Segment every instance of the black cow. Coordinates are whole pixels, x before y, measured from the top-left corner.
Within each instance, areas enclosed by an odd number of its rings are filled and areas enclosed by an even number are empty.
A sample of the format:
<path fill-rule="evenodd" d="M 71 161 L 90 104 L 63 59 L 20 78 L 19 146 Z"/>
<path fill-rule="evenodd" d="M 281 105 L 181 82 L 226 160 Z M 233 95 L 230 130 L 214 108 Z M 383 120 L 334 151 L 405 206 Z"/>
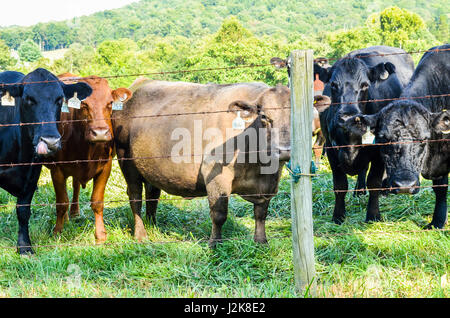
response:
<path fill-rule="evenodd" d="M 0 74 L 0 92 L 2 97 L 9 95 L 15 99 L 15 106 L 0 105 L 0 186 L 18 199 L 16 208 L 19 225 L 18 242 L 18 253 L 23 254 L 33 253 L 28 229 L 28 225 L 31 212 L 30 205 L 33 196 L 36 189 L 42 165 L 32 165 L 27 163 L 38 163 L 54 155 L 60 148 L 60 135 L 55 122 L 60 119 L 61 108 L 64 98 L 72 98 L 77 91 L 79 99 L 83 99 L 90 95 L 92 91 L 88 84 L 82 83 L 67 85 L 61 82 L 52 74 L 44 69 L 38 69 L 25 76 L 21 73 L 8 71 Z"/>
<path fill-rule="evenodd" d="M 367 184 L 370 192 L 367 212 L 366 221 L 380 220 L 378 199 L 379 191 L 370 191 L 375 188 L 380 188 L 384 170 L 384 165 L 377 147 L 361 147 L 363 135 L 367 132 L 355 120 L 355 115 L 374 114 L 389 102 L 365 102 L 374 99 L 387 99 L 399 97 L 404 87 L 404 78 L 413 73 L 414 65 L 410 56 L 402 50 L 403 55 L 389 55 L 384 57 L 379 54 L 389 54 L 400 49 L 385 47 L 375 47 L 353 52 L 336 62 L 331 69 L 327 69 L 327 83 L 325 91 L 330 90 L 332 105 L 320 114 L 321 126 L 326 139 L 325 146 L 332 171 L 336 199 L 333 217 L 333 221 L 339 224 L 345 219 L 345 198 L 348 187 L 347 175 L 359 175 L 357 189 L 365 189 L 365 176 L 370 162 L 371 168 L 367 180 Z"/>
<path fill-rule="evenodd" d="M 410 99 L 393 102 L 376 114 L 368 116 L 360 116 L 359 123 L 370 126 L 376 135 L 378 142 L 393 142 L 395 143 L 381 147 L 381 153 L 386 166 L 388 187 L 393 187 L 393 193 L 408 193 L 413 194 L 419 192 L 420 183 L 419 179 L 420 173 L 424 178 L 433 180 L 434 190 L 436 197 L 433 219 L 427 227 L 443 228 L 447 220 L 447 206 L 446 201 L 448 178 L 448 174 L 450 170 L 450 143 L 446 141 L 432 141 L 450 138 L 450 113 L 444 109 L 450 107 L 450 96 L 444 96 L 429 98 L 416 98 L 431 95 L 450 95 L 449 87 L 450 79 L 450 44 L 441 46 L 432 48 L 421 59 L 410 82 L 404 90 L 402 97 Z M 428 142 L 410 142 L 423 140 Z M 431 51 L 436 49 L 445 51 Z"/>

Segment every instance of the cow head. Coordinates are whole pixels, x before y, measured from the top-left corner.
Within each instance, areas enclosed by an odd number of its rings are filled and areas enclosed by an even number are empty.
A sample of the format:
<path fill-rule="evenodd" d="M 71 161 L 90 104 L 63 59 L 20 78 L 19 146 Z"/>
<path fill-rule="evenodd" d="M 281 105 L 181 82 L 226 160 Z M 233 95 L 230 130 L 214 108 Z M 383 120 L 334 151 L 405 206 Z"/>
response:
<path fill-rule="evenodd" d="M 22 139 L 33 145 L 35 154 L 42 157 L 48 157 L 52 156 L 61 148 L 60 135 L 57 128 L 57 123 L 60 119 L 61 108 L 64 98 L 71 98 L 77 91 L 80 98 L 85 98 L 91 94 L 92 90 L 88 85 L 83 83 L 71 84 L 65 84 L 61 82 L 52 74 L 48 71 L 40 68 L 26 75 L 21 82 L 16 85 L 4 87 L 4 92 L 8 92 L 12 97 L 16 98 L 19 102 L 17 106 L 20 107 L 20 117 L 21 123 L 31 125 L 22 125 Z"/>
<path fill-rule="evenodd" d="M 331 98 L 332 104 L 329 110 L 328 138 L 333 146 L 354 145 L 358 145 L 362 143 L 362 138 L 366 131 L 361 129 L 362 128 L 358 122 L 354 120 L 355 116 L 370 113 L 367 104 L 363 102 L 368 100 L 370 87 L 374 87 L 375 91 L 382 81 L 386 81 L 395 71 L 394 65 L 390 63 L 381 63 L 373 67 L 368 67 L 360 58 L 346 58 L 341 60 L 334 66 L 329 83 L 331 90 Z M 360 151 L 360 147 L 344 147 L 338 149 L 339 155 L 339 159 L 344 165 L 353 163 Z"/>
<path fill-rule="evenodd" d="M 263 92 L 255 102 L 248 102 L 239 100 L 232 102 L 229 106 L 229 110 L 236 112 L 240 112 L 242 118 L 245 120 L 253 121 L 252 127 L 256 129 L 263 128 L 267 135 L 262 137 L 267 141 L 268 151 L 280 161 L 289 161 L 291 148 L 290 143 L 290 90 L 286 86 L 278 85 Z"/>
<path fill-rule="evenodd" d="M 319 58 L 314 60 L 314 77 L 315 79 L 318 75 L 320 82 L 321 80 L 324 84 L 328 83 L 332 73 L 331 68 L 332 67 L 329 63 L 328 59 L 324 58 Z"/>
<path fill-rule="evenodd" d="M 119 102 L 124 103 L 132 97 L 132 92 L 126 88 L 119 88 L 113 91 L 109 86 L 108 82 L 106 79 L 94 76 L 91 76 L 80 80 L 89 85 L 92 89 L 92 94 L 81 102 L 81 106 L 79 110 L 75 109 L 73 111 L 73 119 L 79 120 L 79 124 L 84 135 L 84 139 L 91 143 L 108 142 L 113 139 L 113 131 L 111 122 L 112 112 L 112 107 L 114 102 Z M 74 75 L 68 74 L 64 74 L 59 76 L 62 78 L 67 78 L 74 77 Z"/>
<path fill-rule="evenodd" d="M 391 75 L 395 73 L 395 67 L 391 62 L 384 63 L 380 63 L 373 67 L 369 67 L 359 58 L 344 58 L 336 63 L 333 67 L 334 70 L 330 76 L 329 82 L 331 90 L 331 98 L 333 103 L 342 105 L 352 103 L 358 107 L 363 113 L 367 113 L 366 109 L 367 105 L 366 101 L 370 98 L 376 98 L 376 92 L 385 89 L 389 89 L 389 87 L 383 87 L 381 90 L 379 86 L 389 79 Z"/>
<path fill-rule="evenodd" d="M 397 101 L 392 103 L 376 114 L 372 115 L 360 116 L 361 125 L 370 127 L 375 134 L 377 139 L 377 143 L 389 143 L 379 147 L 386 167 L 388 186 L 394 188 L 393 193 L 403 193 L 414 194 L 419 192 L 420 180 L 420 175 L 424 169 L 426 159 L 431 143 L 423 142 L 432 139 L 440 139 L 450 137 L 450 113 L 446 111 L 438 113 L 432 113 L 416 101 Z"/>

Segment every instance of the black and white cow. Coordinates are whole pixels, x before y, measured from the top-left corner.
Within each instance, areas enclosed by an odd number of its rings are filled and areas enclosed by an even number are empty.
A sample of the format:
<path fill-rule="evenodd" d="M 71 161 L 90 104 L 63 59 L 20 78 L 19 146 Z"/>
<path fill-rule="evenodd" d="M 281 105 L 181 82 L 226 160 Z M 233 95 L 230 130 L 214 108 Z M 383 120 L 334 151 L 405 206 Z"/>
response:
<path fill-rule="evenodd" d="M 8 71 L 0 74 L 0 92 L 2 97 L 12 97 L 14 101 L 7 106 L 6 99 L 2 99 L 2 106 L 0 106 L 0 186 L 18 199 L 16 208 L 19 225 L 18 242 L 18 253 L 23 254 L 29 254 L 33 252 L 29 235 L 28 225 L 31 212 L 30 204 L 36 189 L 42 165 L 31 165 L 31 163 L 39 163 L 55 154 L 60 148 L 60 135 L 58 131 L 56 122 L 60 119 L 61 108 L 64 98 L 72 98 L 76 91 L 79 99 L 83 99 L 90 95 L 92 90 L 86 83 L 80 83 L 67 85 L 61 82 L 52 74 L 44 69 L 38 69 L 25 76 L 21 73 Z"/>
<path fill-rule="evenodd" d="M 450 49 L 450 45 L 446 44 L 438 47 L 434 47 L 424 54 L 417 67 L 411 80 L 402 93 L 401 97 L 407 99 L 393 102 L 376 114 L 367 116 L 358 116 L 358 122 L 362 130 L 368 125 L 375 134 L 378 142 L 391 144 L 380 147 L 383 160 L 386 164 L 387 180 L 388 186 L 393 188 L 393 193 L 408 193 L 413 194 L 419 192 L 420 180 L 420 173 L 424 178 L 433 180 L 434 190 L 436 197 L 433 219 L 427 227 L 443 228 L 447 220 L 447 207 L 446 198 L 447 194 L 448 174 L 450 170 L 450 143 L 445 140 L 450 138 L 450 112 L 446 110 L 450 105 Z M 422 98 L 431 95 L 436 95 L 432 98 Z"/>

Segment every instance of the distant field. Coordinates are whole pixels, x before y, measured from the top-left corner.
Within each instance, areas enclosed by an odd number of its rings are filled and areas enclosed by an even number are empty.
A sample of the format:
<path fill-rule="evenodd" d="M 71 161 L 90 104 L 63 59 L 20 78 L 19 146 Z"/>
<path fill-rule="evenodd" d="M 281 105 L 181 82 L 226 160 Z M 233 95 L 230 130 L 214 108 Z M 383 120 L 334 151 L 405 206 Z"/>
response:
<path fill-rule="evenodd" d="M 14 208 L 0 208 L 0 259 L 0 297 L 297 297 L 294 287 L 293 275 L 289 194 L 279 194 L 271 203 L 267 225 L 269 244 L 265 246 L 256 245 L 252 240 L 254 223 L 252 205 L 237 197 L 231 199 L 229 217 L 224 227 L 224 238 L 230 238 L 213 251 L 202 241 L 209 236 L 211 225 L 207 199 L 168 201 L 160 202 L 157 227 L 148 227 L 149 243 L 137 246 L 132 236 L 132 217 L 128 203 L 107 204 L 105 215 L 109 245 L 94 246 L 93 214 L 88 205 L 82 205 L 80 217 L 67 224 L 61 236 L 55 237 L 51 233 L 55 222 L 54 207 L 34 207 L 30 224 L 33 244 L 59 246 L 36 248 L 36 256 L 28 258 L 19 257 L 13 249 L 3 247 L 16 245 L 18 227 Z M 368 224 L 364 223 L 367 195 L 357 199 L 348 194 L 348 218 L 341 227 L 330 221 L 334 202 L 330 169 L 326 167 L 321 170 L 324 175 L 315 179 L 313 183 L 315 249 L 319 297 L 450 297 L 449 262 L 450 239 L 449 232 L 417 232 L 432 219 L 434 196 L 431 189 L 425 189 L 415 196 L 391 196 L 381 199 L 383 222 Z M 125 183 L 116 162 L 107 188 L 105 200 L 127 200 Z M 55 197 L 48 170 L 44 170 L 33 203 L 54 203 Z M 0 190 L 0 204 L 14 203 L 15 199 Z M 285 175 L 281 183 L 280 192 L 290 192 L 289 178 Z M 82 202 L 89 201 L 92 182 L 81 193 Z M 164 194 L 163 198 L 176 198 Z"/>
<path fill-rule="evenodd" d="M 48 59 L 52 62 L 56 60 L 61 59 L 63 58 L 65 54 L 69 49 L 58 49 L 60 50 L 48 51 L 43 51 L 42 53 L 43 57 Z"/>

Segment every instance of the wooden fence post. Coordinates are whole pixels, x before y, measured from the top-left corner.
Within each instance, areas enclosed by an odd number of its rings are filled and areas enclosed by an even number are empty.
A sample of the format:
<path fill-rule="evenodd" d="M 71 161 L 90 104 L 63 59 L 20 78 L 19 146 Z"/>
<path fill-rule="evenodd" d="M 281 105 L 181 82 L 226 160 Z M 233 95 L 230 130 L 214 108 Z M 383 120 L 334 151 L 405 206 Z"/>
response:
<path fill-rule="evenodd" d="M 291 169 L 306 174 L 310 174 L 312 158 L 312 110 L 314 97 L 313 76 L 313 50 L 297 50 L 292 52 L 289 59 L 290 69 L 291 111 Z M 293 256 L 295 283 L 297 289 L 300 294 L 306 296 L 316 296 L 316 281 L 313 234 L 312 209 L 312 181 L 310 176 L 301 176 L 297 182 L 291 179 L 291 208 L 293 243 Z"/>

